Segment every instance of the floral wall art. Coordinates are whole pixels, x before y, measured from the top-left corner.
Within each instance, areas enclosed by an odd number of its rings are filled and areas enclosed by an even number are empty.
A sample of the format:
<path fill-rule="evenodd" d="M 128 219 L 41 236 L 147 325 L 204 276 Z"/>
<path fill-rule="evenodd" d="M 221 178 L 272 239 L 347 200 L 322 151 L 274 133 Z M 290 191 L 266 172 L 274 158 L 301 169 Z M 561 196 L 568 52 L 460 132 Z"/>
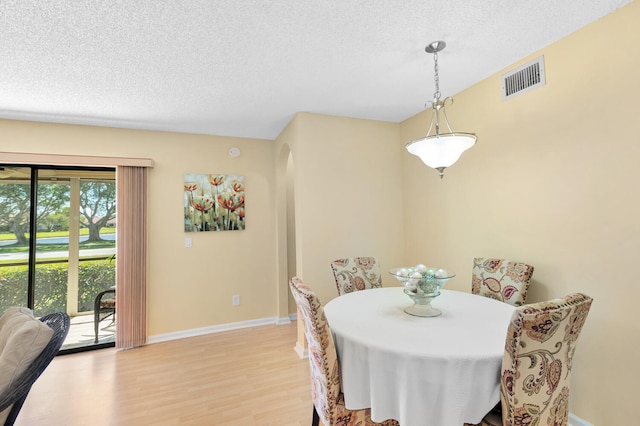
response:
<path fill-rule="evenodd" d="M 244 177 L 237 175 L 211 174 L 184 174 L 184 226 L 185 232 L 201 232 L 208 231 L 241 230 L 245 229 L 245 218 L 244 203 L 245 199 L 244 184 Z"/>

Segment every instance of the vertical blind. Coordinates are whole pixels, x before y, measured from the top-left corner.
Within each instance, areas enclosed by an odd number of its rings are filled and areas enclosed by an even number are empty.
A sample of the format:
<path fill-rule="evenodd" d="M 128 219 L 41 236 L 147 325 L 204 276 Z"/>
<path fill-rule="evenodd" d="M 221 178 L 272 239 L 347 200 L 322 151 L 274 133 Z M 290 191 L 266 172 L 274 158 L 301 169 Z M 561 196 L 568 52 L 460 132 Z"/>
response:
<path fill-rule="evenodd" d="M 118 308 L 118 320 L 116 324 L 116 349 L 129 349 L 147 344 L 146 313 L 146 242 L 147 234 L 146 227 L 147 205 L 146 189 L 147 185 L 147 169 L 143 167 L 118 166 L 116 171 L 117 191 L 117 241 L 116 304 Z"/>

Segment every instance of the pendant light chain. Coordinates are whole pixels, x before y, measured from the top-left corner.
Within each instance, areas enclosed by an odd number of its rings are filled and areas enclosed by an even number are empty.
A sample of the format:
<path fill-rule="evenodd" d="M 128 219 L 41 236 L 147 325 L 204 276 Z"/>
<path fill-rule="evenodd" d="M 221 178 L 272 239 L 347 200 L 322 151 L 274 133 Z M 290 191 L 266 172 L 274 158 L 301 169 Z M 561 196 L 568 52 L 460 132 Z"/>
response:
<path fill-rule="evenodd" d="M 434 76 L 435 86 L 434 101 L 436 104 L 439 100 L 441 95 L 439 88 L 439 75 L 438 56 L 437 52 L 433 52 L 434 58 Z"/>

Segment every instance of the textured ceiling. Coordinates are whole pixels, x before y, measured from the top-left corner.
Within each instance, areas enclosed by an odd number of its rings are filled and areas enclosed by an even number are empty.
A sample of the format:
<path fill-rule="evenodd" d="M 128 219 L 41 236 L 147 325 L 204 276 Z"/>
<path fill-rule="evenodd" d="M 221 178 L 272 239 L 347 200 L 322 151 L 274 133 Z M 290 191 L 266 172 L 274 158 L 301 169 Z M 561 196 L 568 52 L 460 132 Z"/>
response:
<path fill-rule="evenodd" d="M 441 95 L 449 97 L 532 53 L 631 2 L 627 0 L 568 1 L 564 0 L 246 0 L 1 0 L 0 5 L 0 118 L 4 118 L 274 139 L 298 111 L 398 122 L 419 112 L 433 96 L 433 59 L 423 48 L 433 40 L 446 40 L 447 48 L 439 55 Z"/>

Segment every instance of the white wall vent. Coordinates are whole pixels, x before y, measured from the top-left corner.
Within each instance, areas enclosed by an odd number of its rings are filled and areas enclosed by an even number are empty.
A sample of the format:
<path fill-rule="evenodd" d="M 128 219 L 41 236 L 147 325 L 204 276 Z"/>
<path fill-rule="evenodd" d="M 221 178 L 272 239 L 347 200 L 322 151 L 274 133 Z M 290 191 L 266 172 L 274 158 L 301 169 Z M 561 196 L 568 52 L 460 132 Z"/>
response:
<path fill-rule="evenodd" d="M 516 69 L 502 75 L 502 95 L 504 101 L 515 96 L 529 91 L 541 86 L 545 85 L 544 61 L 544 57 L 540 56 L 532 61 Z"/>

